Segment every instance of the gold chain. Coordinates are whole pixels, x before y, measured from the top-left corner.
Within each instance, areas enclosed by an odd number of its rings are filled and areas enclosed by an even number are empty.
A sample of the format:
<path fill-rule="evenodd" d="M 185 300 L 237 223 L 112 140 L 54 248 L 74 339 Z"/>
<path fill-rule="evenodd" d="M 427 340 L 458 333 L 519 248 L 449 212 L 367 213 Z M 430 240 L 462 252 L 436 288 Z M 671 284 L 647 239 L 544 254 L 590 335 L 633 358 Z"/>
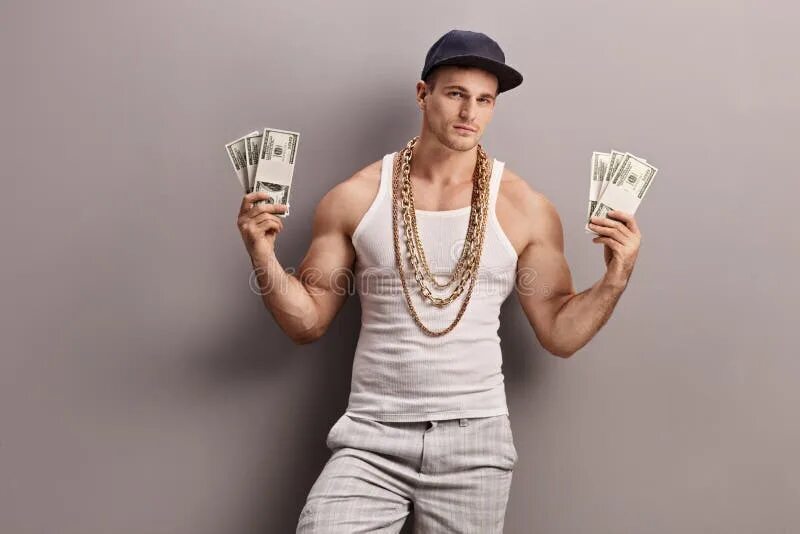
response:
<path fill-rule="evenodd" d="M 419 327 L 427 334 L 433 336 L 441 336 L 452 330 L 461 318 L 468 304 L 475 284 L 483 246 L 488 210 L 490 172 L 487 156 L 480 144 L 477 147 L 478 158 L 473 176 L 473 189 L 469 222 L 461 255 L 450 279 L 446 284 L 440 284 L 434 279 L 427 262 L 417 226 L 410 176 L 410 165 L 413 149 L 419 139 L 418 135 L 411 140 L 395 159 L 393 173 L 393 236 L 396 262 L 405 296 L 411 315 Z M 402 255 L 400 251 L 397 225 L 399 208 L 402 214 L 405 225 L 405 242 L 414 272 L 414 276 L 424 298 L 436 307 L 442 307 L 450 303 L 463 293 L 465 286 L 469 283 L 466 296 L 454 321 L 445 329 L 438 331 L 432 331 L 423 324 L 412 303 L 405 278 Z M 450 295 L 444 298 L 434 297 L 427 285 L 426 280 L 441 288 L 447 287 L 455 280 L 457 285 Z"/>
<path fill-rule="evenodd" d="M 460 257 L 449 279 L 442 284 L 437 281 L 430 271 L 416 223 L 416 213 L 410 176 L 410 166 L 411 152 L 409 151 L 404 155 L 401 176 L 403 176 L 403 201 L 407 208 L 408 215 L 405 219 L 407 223 L 406 228 L 411 227 L 414 232 L 413 243 L 421 263 L 423 279 L 429 281 L 439 289 L 447 288 L 455 281 L 460 280 L 465 274 L 465 270 L 470 260 L 471 247 L 477 240 L 476 232 L 480 227 L 480 211 L 472 211 L 465 237 Z M 473 183 L 471 205 L 480 206 L 482 201 L 481 193 L 483 188 L 474 184 L 480 180 L 481 173 L 485 171 L 487 158 L 481 150 L 478 155 L 478 160 L 473 176 Z M 437 304 L 436 300 L 431 303 Z"/>
<path fill-rule="evenodd" d="M 457 267 L 457 273 L 452 277 L 460 282 L 451 295 L 445 298 L 433 297 L 423 280 L 433 280 L 434 284 L 446 288 L 450 283 L 442 285 L 435 283 L 430 272 L 421 242 L 416 221 L 412 191 L 409 174 L 410 168 L 411 151 L 418 138 L 414 138 L 409 143 L 406 150 L 401 156 L 403 163 L 402 174 L 403 178 L 402 203 L 406 225 L 406 239 L 412 264 L 415 270 L 415 277 L 425 298 L 433 304 L 440 307 L 449 304 L 463 292 L 464 286 L 477 269 L 477 260 L 481 256 L 475 245 L 481 242 L 486 214 L 484 207 L 488 207 L 488 178 L 487 165 L 488 159 L 479 145 L 479 158 L 474 175 L 473 199 L 470 221 L 459 265 L 463 267 Z"/>

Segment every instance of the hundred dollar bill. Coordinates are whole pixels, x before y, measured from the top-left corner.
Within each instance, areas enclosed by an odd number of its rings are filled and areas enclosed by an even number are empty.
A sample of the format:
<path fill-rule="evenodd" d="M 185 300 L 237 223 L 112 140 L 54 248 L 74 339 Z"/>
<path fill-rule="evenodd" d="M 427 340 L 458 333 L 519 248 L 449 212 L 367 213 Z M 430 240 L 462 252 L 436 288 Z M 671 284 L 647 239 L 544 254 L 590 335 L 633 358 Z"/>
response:
<path fill-rule="evenodd" d="M 610 153 L 598 152 L 593 152 L 590 182 L 589 207 L 586 223 L 588 225 L 592 213 L 598 201 L 600 201 L 605 190 L 608 184 L 619 169 L 622 159 L 627 152 L 623 152 L 612 149 Z M 636 158 L 646 162 L 647 160 L 643 158 Z M 585 230 L 589 233 L 595 233 L 589 230 Z M 595 189 L 597 189 L 598 193 L 594 193 Z M 595 154 L 601 155 L 596 157 Z"/>
<path fill-rule="evenodd" d="M 618 167 L 590 216 L 607 217 L 607 213 L 612 210 L 619 210 L 633 215 L 637 209 L 651 185 L 658 170 L 651 164 L 629 153 L 625 153 L 620 162 Z M 589 233 L 597 233 L 588 228 L 588 221 L 584 229 Z"/>
<path fill-rule="evenodd" d="M 237 177 L 244 191 L 249 192 L 249 185 L 247 174 L 247 164 L 245 146 L 245 140 L 246 136 L 243 136 L 225 145 L 226 151 L 233 166 Z"/>
<path fill-rule="evenodd" d="M 299 143 L 300 134 L 296 132 L 275 129 L 265 128 L 262 135 L 262 142 L 256 172 L 253 191 L 269 191 L 269 200 L 258 202 L 264 202 L 284 204 L 288 207 L 285 214 L 275 214 L 283 217 L 289 215 L 289 206 L 292 177 Z"/>
<path fill-rule="evenodd" d="M 618 170 L 621 162 L 625 154 L 630 154 L 627 152 L 623 152 L 612 149 L 610 153 L 608 165 L 607 163 L 605 174 L 601 181 L 601 185 L 597 200 L 601 198 L 606 188 L 611 181 Z M 645 158 L 636 158 L 646 162 Z M 637 157 L 632 154 L 632 156 Z"/>
<path fill-rule="evenodd" d="M 253 190 L 261 145 L 262 136 L 262 132 L 258 131 L 248 134 L 245 138 L 245 147 L 247 168 L 248 184 L 248 192 Z"/>
<path fill-rule="evenodd" d="M 609 156 L 609 161 L 606 167 L 605 173 L 601 181 L 600 190 L 598 194 L 597 201 L 601 198 L 603 193 L 608 185 L 611 179 L 618 168 L 623 156 L 625 155 L 625 152 L 618 151 L 612 149 Z"/>
<path fill-rule="evenodd" d="M 587 222 L 594 209 L 597 201 L 600 197 L 600 193 L 606 172 L 610 159 L 610 153 L 593 151 L 591 159 L 590 186 L 589 193 L 589 198 L 587 214 Z"/>

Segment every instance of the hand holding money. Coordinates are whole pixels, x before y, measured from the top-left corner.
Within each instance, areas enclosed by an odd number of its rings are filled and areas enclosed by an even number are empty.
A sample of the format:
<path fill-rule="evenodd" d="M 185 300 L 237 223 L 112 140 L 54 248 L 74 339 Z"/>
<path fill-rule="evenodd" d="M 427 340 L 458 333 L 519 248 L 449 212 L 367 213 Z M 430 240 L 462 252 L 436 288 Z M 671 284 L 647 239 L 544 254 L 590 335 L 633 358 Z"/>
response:
<path fill-rule="evenodd" d="M 596 216 L 590 217 L 589 228 L 599 235 L 591 241 L 604 244 L 604 256 L 609 280 L 622 285 L 626 285 L 634 267 L 638 254 L 641 242 L 641 233 L 633 215 L 619 210 L 609 210 L 604 217 Z"/>
<path fill-rule="evenodd" d="M 613 150 L 609 153 L 599 152 L 593 152 L 591 160 L 589 199 L 589 206 L 585 231 L 591 232 L 588 222 L 592 216 L 605 217 L 610 210 L 619 210 L 633 215 L 652 184 L 658 169 L 644 159 L 630 153 Z"/>
<path fill-rule="evenodd" d="M 279 217 L 289 216 L 289 199 L 293 173 L 299 142 L 300 133 L 266 127 L 262 132 L 257 131 L 251 132 L 225 145 L 226 150 L 239 182 L 245 193 L 263 191 L 269 193 L 259 203 L 265 202 L 286 205 L 285 212 L 275 213 Z"/>
<path fill-rule="evenodd" d="M 641 241 L 641 233 L 633 216 L 651 185 L 658 169 L 644 159 L 637 157 L 630 153 L 613 150 L 609 153 L 596 151 L 592 153 L 591 164 L 588 214 L 585 228 L 587 232 L 598 234 L 592 241 L 604 244 L 604 255 L 608 279 L 615 283 L 626 285 L 635 264 Z"/>
<path fill-rule="evenodd" d="M 275 240 L 278 234 L 283 228 L 283 222 L 279 216 L 288 210 L 287 205 L 264 202 L 269 197 L 269 193 L 265 191 L 258 191 L 244 195 L 237 220 L 237 225 L 248 252 L 254 262 L 265 260 L 274 255 Z"/>

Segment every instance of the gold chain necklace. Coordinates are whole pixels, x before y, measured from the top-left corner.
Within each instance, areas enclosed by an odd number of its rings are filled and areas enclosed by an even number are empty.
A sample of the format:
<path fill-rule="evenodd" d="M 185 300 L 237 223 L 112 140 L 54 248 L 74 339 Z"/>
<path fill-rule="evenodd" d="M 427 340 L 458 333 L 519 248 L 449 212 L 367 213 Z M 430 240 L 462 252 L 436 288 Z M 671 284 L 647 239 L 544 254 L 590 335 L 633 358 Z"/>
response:
<path fill-rule="evenodd" d="M 478 241 L 476 233 L 480 228 L 480 220 L 481 212 L 473 210 L 470 217 L 460 257 L 449 279 L 443 283 L 438 282 L 430 271 L 416 223 L 416 213 L 410 176 L 410 164 L 411 156 L 410 150 L 404 157 L 401 175 L 403 179 L 402 197 L 404 204 L 408 206 L 406 221 L 412 221 L 407 226 L 414 230 L 413 245 L 418 255 L 422 269 L 422 277 L 440 289 L 447 288 L 454 282 L 465 276 L 465 271 L 471 259 L 471 248 Z M 477 164 L 473 176 L 473 183 L 471 205 L 480 206 L 482 202 L 481 192 L 483 188 L 475 185 L 484 169 L 487 159 L 484 153 L 479 153 Z M 443 305 L 441 300 L 432 300 L 433 305 Z"/>
<path fill-rule="evenodd" d="M 486 211 L 482 206 L 488 206 L 488 178 L 487 165 L 488 159 L 480 146 L 473 182 L 477 182 L 473 188 L 471 217 L 460 260 L 450 282 L 440 285 L 431 275 L 424 252 L 416 223 L 413 195 L 409 174 L 410 168 L 411 151 L 418 138 L 414 138 L 409 143 L 405 152 L 400 156 L 404 164 L 401 173 L 403 180 L 401 192 L 404 219 L 406 223 L 406 239 L 412 263 L 415 269 L 415 276 L 425 297 L 433 304 L 442 307 L 459 296 L 470 276 L 476 269 L 480 254 L 476 247 L 483 233 Z M 460 282 L 451 296 L 441 299 L 431 295 L 423 280 L 428 280 L 438 287 L 447 287 L 454 279 Z"/>
<path fill-rule="evenodd" d="M 433 278 L 425 256 L 417 225 L 410 176 L 410 165 L 413 149 L 420 137 L 412 138 L 395 159 L 393 173 L 393 236 L 396 262 L 409 311 L 417 324 L 426 334 L 433 336 L 441 336 L 452 330 L 460 320 L 468 304 L 475 284 L 483 246 L 488 210 L 490 172 L 488 158 L 481 145 L 477 147 L 478 159 L 473 177 L 473 189 L 469 222 L 461 255 L 457 265 L 449 281 L 442 285 Z M 405 225 L 405 242 L 414 272 L 414 276 L 424 298 L 436 307 L 442 307 L 450 303 L 463 293 L 465 286 L 469 283 L 466 296 L 454 321 L 445 329 L 438 331 L 432 331 L 423 324 L 412 303 L 406 281 L 403 266 L 403 257 L 400 251 L 398 232 L 398 212 L 401 208 Z M 450 295 L 444 298 L 434 297 L 427 286 L 426 280 L 441 288 L 448 287 L 454 280 L 457 284 Z"/>

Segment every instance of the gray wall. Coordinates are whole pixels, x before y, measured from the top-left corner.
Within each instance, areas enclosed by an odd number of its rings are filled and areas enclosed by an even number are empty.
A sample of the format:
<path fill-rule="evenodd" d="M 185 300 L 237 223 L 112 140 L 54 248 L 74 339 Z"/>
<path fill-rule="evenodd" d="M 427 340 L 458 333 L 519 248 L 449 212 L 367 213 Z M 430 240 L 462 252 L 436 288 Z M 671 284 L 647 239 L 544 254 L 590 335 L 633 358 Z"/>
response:
<path fill-rule="evenodd" d="M 17 534 L 292 532 L 303 500 L 329 454 L 323 438 L 345 407 L 360 316 L 357 298 L 351 298 L 322 341 L 293 347 L 248 287 L 249 263 L 234 222 L 241 196 L 222 144 L 245 132 L 268 125 L 302 132 L 291 215 L 279 240 L 278 255 L 286 267 L 299 265 L 309 243 L 311 213 L 324 192 L 362 166 L 402 146 L 420 128 L 414 88 L 429 44 L 450 28 L 481 30 L 497 39 L 526 82 L 502 96 L 482 145 L 555 202 L 565 226 L 567 255 L 577 287 L 584 290 L 602 275 L 602 248 L 582 231 L 591 151 L 620 148 L 648 158 L 661 170 L 638 216 L 644 239 L 634 276 L 612 319 L 590 344 L 566 361 L 541 350 L 514 296 L 504 305 L 502 335 L 509 404 L 519 458 L 507 514 L 507 533 L 784 533 L 800 531 L 797 506 L 800 495 L 800 428 L 796 422 L 800 360 L 795 345 L 798 258 L 796 147 L 800 122 L 797 8 L 792 2 L 688 2 L 391 2 L 38 2 L 5 1 L 0 8 L 0 54 L 2 61 L 2 353 L 0 360 L 0 531 Z"/>

